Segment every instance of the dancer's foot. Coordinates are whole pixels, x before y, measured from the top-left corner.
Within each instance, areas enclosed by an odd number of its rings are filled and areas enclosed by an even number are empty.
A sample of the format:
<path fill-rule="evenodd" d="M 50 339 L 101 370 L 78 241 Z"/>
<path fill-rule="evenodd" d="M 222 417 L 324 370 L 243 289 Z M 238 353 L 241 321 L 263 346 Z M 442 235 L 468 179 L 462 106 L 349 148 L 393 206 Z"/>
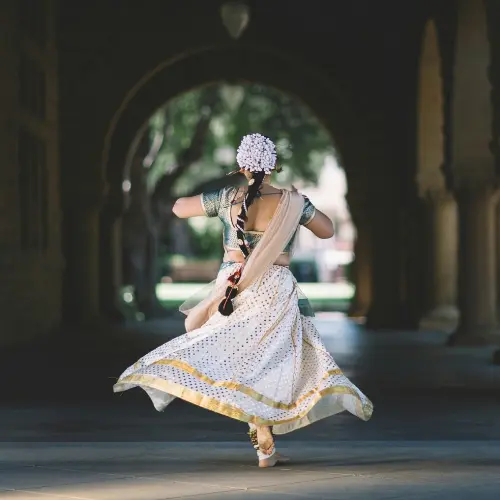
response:
<path fill-rule="evenodd" d="M 258 464 L 259 468 L 266 468 L 273 467 L 278 464 L 278 459 L 275 455 L 277 454 L 274 454 L 274 455 L 268 458 L 263 459 L 259 459 L 259 463 Z"/>
<path fill-rule="evenodd" d="M 257 436 L 258 450 L 262 453 L 266 455 L 272 455 L 275 451 L 274 443 L 274 439 L 270 427 L 266 426 L 256 426 Z"/>
<path fill-rule="evenodd" d="M 285 463 L 289 461 L 289 458 L 277 452 L 275 447 L 274 438 L 272 432 L 272 428 L 267 426 L 252 426 L 249 432 L 250 439 L 257 453 L 259 461 L 259 467 L 264 468 L 273 467 L 279 463 Z"/>
<path fill-rule="evenodd" d="M 274 444 L 274 439 L 270 427 L 266 426 L 257 426 L 256 431 L 257 429 L 258 454 L 259 458 L 259 467 L 264 468 L 271 467 L 275 466 L 278 462 L 278 458 L 279 456 L 276 452 Z"/>
<path fill-rule="evenodd" d="M 276 465 L 289 462 L 290 458 L 281 454 L 277 452 L 276 451 L 273 455 L 268 458 L 260 459 L 259 460 L 259 467 L 262 468 L 274 467 Z"/>

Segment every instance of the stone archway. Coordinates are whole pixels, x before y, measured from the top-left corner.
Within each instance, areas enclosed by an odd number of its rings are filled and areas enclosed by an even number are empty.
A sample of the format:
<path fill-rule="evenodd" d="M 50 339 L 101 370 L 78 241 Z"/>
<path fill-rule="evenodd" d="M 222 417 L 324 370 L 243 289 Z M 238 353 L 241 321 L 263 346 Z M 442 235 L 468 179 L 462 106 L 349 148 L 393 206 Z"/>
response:
<path fill-rule="evenodd" d="M 315 68 L 275 51 L 239 46 L 238 48 L 210 49 L 200 50 L 175 60 L 170 63 L 162 63 L 129 92 L 111 122 L 102 156 L 102 163 L 111 191 L 120 185 L 123 178 L 123 172 L 134 145 L 137 141 L 137 133 L 157 108 L 175 96 L 202 85 L 218 81 L 246 81 L 257 82 L 277 88 L 294 96 L 305 103 L 316 115 L 333 137 L 344 162 L 349 165 L 349 144 L 355 136 L 360 134 L 358 122 L 345 94 L 338 89 L 333 81 Z"/>
<path fill-rule="evenodd" d="M 425 328 L 452 330 L 456 326 L 457 316 L 456 302 L 457 246 L 457 217 L 455 200 L 447 188 L 443 172 L 445 163 L 444 110 L 444 93 L 442 75 L 442 59 L 440 51 L 437 28 L 434 19 L 429 19 L 425 25 L 422 40 L 418 80 L 417 111 L 417 183 L 420 197 L 425 201 L 428 233 L 425 299 L 426 314 L 419 324 Z"/>
<path fill-rule="evenodd" d="M 259 49 L 241 47 L 237 49 L 214 49 L 202 50 L 180 58 L 168 64 L 162 64 L 130 91 L 112 121 L 103 153 L 103 167 L 106 173 L 109 191 L 101 220 L 101 251 L 100 274 L 102 296 L 101 307 L 103 311 L 113 310 L 112 303 L 121 280 L 119 275 L 121 266 L 117 264 L 121 239 L 118 228 L 123 206 L 123 196 L 122 183 L 139 143 L 145 125 L 152 114 L 170 99 L 188 90 L 217 81 L 254 81 L 277 88 L 295 96 L 312 110 L 330 133 L 334 140 L 344 164 L 349 168 L 350 160 L 356 153 L 355 149 L 349 148 L 349 144 L 356 143 L 360 133 L 352 111 L 345 96 L 336 89 L 334 83 L 317 70 L 284 55 Z"/>

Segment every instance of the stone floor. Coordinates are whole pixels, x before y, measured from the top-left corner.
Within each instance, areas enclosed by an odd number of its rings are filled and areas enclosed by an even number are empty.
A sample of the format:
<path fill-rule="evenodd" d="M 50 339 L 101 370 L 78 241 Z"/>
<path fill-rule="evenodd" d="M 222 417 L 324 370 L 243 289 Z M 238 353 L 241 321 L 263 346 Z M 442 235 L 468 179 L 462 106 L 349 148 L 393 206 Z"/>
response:
<path fill-rule="evenodd" d="M 264 500 L 285 499 L 451 499 L 498 500 L 500 491 L 500 449 L 497 442 L 431 442 L 353 441 L 340 443 L 296 442 L 282 449 L 295 458 L 289 464 L 271 469 L 258 469 L 249 447 L 241 443 L 42 443 L 17 443 L 4 446 L 0 453 L 0 498 L 18 500 L 76 499 L 85 500 L 154 500 L 175 498 L 207 500 L 260 499 Z"/>
<path fill-rule="evenodd" d="M 95 364 L 88 362 L 88 373 L 62 362 L 43 360 L 51 367 L 50 376 L 42 372 L 23 381 L 18 400 L 4 400 L 0 410 L 0 499 L 78 499 L 157 500 L 169 498 L 224 499 L 416 499 L 467 499 L 500 499 L 500 367 L 491 364 L 492 348 L 446 348 L 442 334 L 427 332 L 369 332 L 340 317 L 328 315 L 317 317 L 317 324 L 329 349 L 343 370 L 373 401 L 375 408 L 373 419 L 365 423 L 344 413 L 278 439 L 279 448 L 293 458 L 290 463 L 271 470 L 257 469 L 251 447 L 246 441 L 244 425 L 177 400 L 163 413 L 157 413 L 140 389 L 113 396 L 111 390 L 117 364 L 121 369 L 135 360 L 128 351 L 121 352 L 125 359 L 110 359 L 109 371 L 95 373 Z M 84 381 L 92 388 L 109 388 L 109 398 L 89 397 L 92 391 L 82 391 Z M 42 397 L 49 385 L 60 385 L 59 399 Z M 159 345 L 166 337 L 156 324 L 154 334 Z"/>

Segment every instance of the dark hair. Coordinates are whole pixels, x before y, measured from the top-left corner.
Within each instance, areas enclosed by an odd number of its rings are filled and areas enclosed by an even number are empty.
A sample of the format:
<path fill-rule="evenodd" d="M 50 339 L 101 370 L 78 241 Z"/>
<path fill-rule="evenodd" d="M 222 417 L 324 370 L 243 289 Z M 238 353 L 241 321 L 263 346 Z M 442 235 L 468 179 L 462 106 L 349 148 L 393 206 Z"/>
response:
<path fill-rule="evenodd" d="M 263 182 L 265 175 L 264 171 L 253 173 L 249 181 L 249 186 L 236 221 L 236 229 L 239 248 L 243 254 L 246 261 L 251 252 L 245 239 L 245 224 L 248 219 L 247 215 L 249 207 L 251 206 L 258 194 Z M 243 266 L 242 264 L 239 269 L 229 276 L 228 280 L 229 284 L 226 289 L 225 296 L 219 305 L 218 309 L 221 314 L 228 316 L 234 311 L 232 301 L 236 297 L 238 289 L 238 283 L 240 279 Z"/>

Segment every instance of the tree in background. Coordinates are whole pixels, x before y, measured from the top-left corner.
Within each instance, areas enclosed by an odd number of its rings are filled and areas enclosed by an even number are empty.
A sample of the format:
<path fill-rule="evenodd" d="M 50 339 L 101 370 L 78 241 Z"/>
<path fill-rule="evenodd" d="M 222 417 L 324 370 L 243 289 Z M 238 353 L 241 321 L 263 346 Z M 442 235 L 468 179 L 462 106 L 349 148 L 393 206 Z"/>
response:
<path fill-rule="evenodd" d="M 236 148 L 243 135 L 256 132 L 269 136 L 277 144 L 278 160 L 285 171 L 279 176 L 282 183 L 287 185 L 297 178 L 314 182 L 326 155 L 334 153 L 331 139 L 311 111 L 292 96 L 270 87 L 254 84 L 232 85 L 212 84 L 181 95 L 156 112 L 150 121 L 148 130 L 138 150 L 131 172 L 130 205 L 124 220 L 124 256 L 129 272 L 127 281 L 133 285 L 139 310 L 149 317 L 157 315 L 161 310 L 156 298 L 156 285 L 159 277 L 158 260 L 160 242 L 167 245 L 172 237 L 173 220 L 171 210 L 174 199 L 179 196 L 193 195 L 211 189 L 216 189 L 239 180 L 235 177 L 224 176 L 230 168 L 234 168 Z M 177 223 L 175 241 L 179 242 L 182 230 L 185 243 L 182 249 L 176 249 L 187 256 L 190 251 L 189 236 L 192 232 L 187 224 Z"/>

